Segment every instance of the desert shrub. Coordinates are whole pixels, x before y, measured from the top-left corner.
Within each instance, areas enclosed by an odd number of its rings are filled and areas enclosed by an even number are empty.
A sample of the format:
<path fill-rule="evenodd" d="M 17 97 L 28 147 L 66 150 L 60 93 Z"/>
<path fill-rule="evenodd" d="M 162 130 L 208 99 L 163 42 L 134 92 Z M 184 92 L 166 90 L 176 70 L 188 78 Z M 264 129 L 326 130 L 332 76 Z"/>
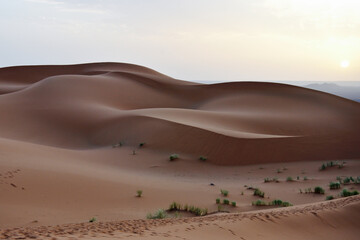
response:
<path fill-rule="evenodd" d="M 294 181 L 292 177 L 290 176 L 288 177 L 287 177 L 286 181 L 290 182 Z"/>
<path fill-rule="evenodd" d="M 171 203 L 169 207 L 169 210 L 172 211 L 177 210 L 181 210 L 181 204 L 178 203 L 174 201 L 174 202 Z"/>
<path fill-rule="evenodd" d="M 356 190 L 352 191 L 346 190 L 348 189 L 343 189 L 342 193 L 341 191 L 341 196 L 343 197 L 354 196 L 352 195 L 357 195 L 360 193 Z"/>
<path fill-rule="evenodd" d="M 188 211 L 189 209 L 189 207 L 186 203 L 183 207 L 184 212 L 185 211 Z"/>
<path fill-rule="evenodd" d="M 200 155 L 199 160 L 204 161 L 208 160 L 207 159 L 206 157 L 202 156 L 201 157 Z"/>
<path fill-rule="evenodd" d="M 356 184 L 359 184 L 360 182 L 360 176 L 359 176 L 355 179 L 354 183 Z"/>
<path fill-rule="evenodd" d="M 197 207 L 191 207 L 189 211 L 191 213 L 195 214 L 197 216 L 203 216 L 207 214 L 208 211 L 205 207 L 204 209 Z"/>
<path fill-rule="evenodd" d="M 283 201 L 278 199 L 274 200 L 271 202 L 271 205 L 280 206 L 282 205 Z"/>
<path fill-rule="evenodd" d="M 327 196 L 326 195 L 326 200 L 331 200 L 335 198 L 331 195 Z"/>
<path fill-rule="evenodd" d="M 231 204 L 233 207 L 236 207 L 236 202 L 234 201 L 232 201 Z"/>
<path fill-rule="evenodd" d="M 258 196 L 264 198 L 265 193 L 260 190 L 257 188 L 255 189 L 254 190 L 254 196 Z"/>
<path fill-rule="evenodd" d="M 325 191 L 322 187 L 318 186 L 317 185 L 314 189 L 314 193 L 319 194 L 324 194 L 325 192 Z"/>
<path fill-rule="evenodd" d="M 252 205 L 257 206 L 266 206 L 267 205 L 266 202 L 265 202 L 261 200 L 257 200 L 257 201 L 252 202 Z"/>
<path fill-rule="evenodd" d="M 147 216 L 147 219 L 161 219 L 166 218 L 167 215 L 165 210 L 163 209 L 159 209 L 158 211 L 153 214 L 149 213 Z"/>
<path fill-rule="evenodd" d="M 142 190 L 137 190 L 137 195 L 135 196 L 140 197 L 141 197 L 143 192 Z"/>
<path fill-rule="evenodd" d="M 229 205 L 228 204 L 230 203 L 228 199 L 223 199 L 223 204 Z"/>
<path fill-rule="evenodd" d="M 283 172 L 282 171 L 281 169 L 277 169 L 277 172 L 278 174 Z"/>
<path fill-rule="evenodd" d="M 222 205 L 219 205 L 217 206 L 218 212 L 222 211 Z"/>
<path fill-rule="evenodd" d="M 145 144 L 145 142 L 141 142 L 140 144 L 139 142 L 139 146 L 140 148 L 144 146 Z"/>
<path fill-rule="evenodd" d="M 226 197 L 227 195 L 228 197 L 229 191 L 227 190 L 221 189 L 220 191 L 222 195 Z"/>
<path fill-rule="evenodd" d="M 95 222 L 97 220 L 95 219 L 97 218 L 93 217 L 88 221 L 91 222 Z"/>
<path fill-rule="evenodd" d="M 176 154 L 172 154 L 169 156 L 169 160 L 172 161 L 173 161 L 179 158 L 180 157 Z"/>
<path fill-rule="evenodd" d="M 306 176 L 304 176 L 303 180 L 307 181 L 308 179 L 308 177 Z"/>
<path fill-rule="evenodd" d="M 298 175 L 296 179 L 299 180 L 300 180 L 300 177 Z"/>
<path fill-rule="evenodd" d="M 343 184 L 350 184 L 351 182 L 355 182 L 354 178 L 350 176 L 351 177 L 345 177 L 343 180 Z"/>
<path fill-rule="evenodd" d="M 284 207 L 294 206 L 290 203 L 285 201 L 283 202 L 282 202 L 281 206 Z"/>
<path fill-rule="evenodd" d="M 301 193 L 303 193 L 302 189 L 299 189 L 299 193 L 303 194 Z"/>
<path fill-rule="evenodd" d="M 266 183 L 271 182 L 279 182 L 278 179 L 279 178 L 273 177 L 275 178 L 270 178 L 266 177 L 268 178 L 264 178 L 264 182 Z"/>
<path fill-rule="evenodd" d="M 216 204 L 220 204 L 220 198 L 217 198 L 216 200 Z"/>
<path fill-rule="evenodd" d="M 330 182 L 329 185 L 330 189 L 340 189 L 341 187 L 341 186 L 340 182 Z"/>
<path fill-rule="evenodd" d="M 244 195 L 244 192 L 242 190 L 241 195 Z"/>

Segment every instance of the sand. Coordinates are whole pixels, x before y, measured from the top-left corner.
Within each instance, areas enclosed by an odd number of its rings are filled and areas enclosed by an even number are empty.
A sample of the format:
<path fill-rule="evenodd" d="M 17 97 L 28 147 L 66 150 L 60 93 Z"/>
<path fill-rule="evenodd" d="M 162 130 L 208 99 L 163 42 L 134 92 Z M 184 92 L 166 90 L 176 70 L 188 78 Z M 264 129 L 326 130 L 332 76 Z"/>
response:
<path fill-rule="evenodd" d="M 147 68 L 130 64 L 110 63 L 96 63 L 64 66 L 21 66 L 0 69 L 0 200 L 0 233 L 2 238 L 29 237 L 66 239 L 71 238 L 122 239 L 128 237 L 143 239 L 181 238 L 186 239 L 290 239 L 337 239 L 344 235 L 348 239 L 355 239 L 359 233 L 359 197 L 339 198 L 340 190 L 329 190 L 328 184 L 339 176 L 360 176 L 360 134 L 360 107 L 359 103 L 321 92 L 283 84 L 244 82 L 205 85 L 174 79 Z M 181 219 L 146 220 L 146 214 L 161 208 L 166 209 L 172 201 L 208 208 L 210 212 L 217 212 L 216 198 L 221 198 L 220 189 L 229 189 L 229 200 L 237 202 L 237 207 L 224 206 L 226 213 L 197 218 L 184 214 Z M 258 187 L 266 193 L 265 201 L 280 199 L 290 202 L 296 206 L 287 208 L 259 207 L 250 204 L 258 199 L 246 186 Z M 326 190 L 324 195 L 300 193 L 299 189 L 321 186 Z M 346 162 L 342 168 L 333 167 L 319 172 L 320 164 L 330 161 Z M 279 183 L 263 183 L 266 177 L 279 179 Z M 177 152 L 179 159 L 169 162 L 169 155 Z M 341 188 L 360 189 L 358 185 L 353 183 Z M 324 202 L 327 195 L 333 195 L 338 199 Z M 138 189 L 144 190 L 141 199 L 135 196 Z M 98 220 L 94 223 L 87 223 L 92 216 Z M 206 162 L 199 161 L 199 156 L 206 156 Z M 290 182 L 285 179 L 291 176 L 296 181 Z"/>

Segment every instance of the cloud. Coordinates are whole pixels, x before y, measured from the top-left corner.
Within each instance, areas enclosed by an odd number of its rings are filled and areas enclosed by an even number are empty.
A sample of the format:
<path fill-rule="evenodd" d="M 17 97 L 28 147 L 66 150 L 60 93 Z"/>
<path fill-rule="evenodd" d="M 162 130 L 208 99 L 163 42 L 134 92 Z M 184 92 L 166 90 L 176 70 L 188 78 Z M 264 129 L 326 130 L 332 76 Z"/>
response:
<path fill-rule="evenodd" d="M 29 2 L 42 4 L 57 5 L 65 3 L 60 1 L 54 0 L 26 0 L 24 1 Z"/>

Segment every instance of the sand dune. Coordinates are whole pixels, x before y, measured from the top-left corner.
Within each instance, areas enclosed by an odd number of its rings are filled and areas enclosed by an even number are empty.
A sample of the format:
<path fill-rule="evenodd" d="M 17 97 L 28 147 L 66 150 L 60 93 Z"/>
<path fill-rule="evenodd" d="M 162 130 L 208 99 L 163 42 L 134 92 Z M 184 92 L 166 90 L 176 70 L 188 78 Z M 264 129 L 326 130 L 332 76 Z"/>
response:
<path fill-rule="evenodd" d="M 105 147 L 122 140 L 131 146 L 145 141 L 155 151 L 165 151 L 208 156 L 210 162 L 223 165 L 234 165 L 265 162 L 297 161 L 347 158 L 356 158 L 360 156 L 359 142 L 360 128 L 358 123 L 360 119 L 360 107 L 357 103 L 328 94 L 288 85 L 265 83 L 230 83 L 205 85 L 176 80 L 146 68 L 127 64 L 104 63 L 66 66 L 36 66 L 4 68 L 0 70 L 0 82 L 4 92 L 0 97 L 0 111 L 6 113 L 0 120 L 0 129 L 2 137 L 41 144 L 74 149 L 88 149 Z M 40 131 L 44 134 L 34 134 Z"/>
<path fill-rule="evenodd" d="M 329 190 L 328 184 L 339 176 L 358 176 L 360 171 L 360 104 L 332 95 L 308 89 L 281 84 L 253 82 L 226 83 L 207 85 L 178 80 L 141 66 L 116 63 L 95 63 L 63 66 L 27 66 L 0 68 L 0 214 L 0 237 L 9 239 L 34 237 L 47 239 L 90 238 L 119 238 L 160 239 L 167 238 L 204 239 L 218 238 L 233 239 L 335 239 L 343 235 L 347 239 L 356 239 L 359 227 L 359 197 L 340 198 L 340 190 Z M 237 201 L 237 207 L 224 206 L 224 210 L 232 214 L 216 214 L 201 218 L 188 218 L 145 221 L 146 214 L 160 208 L 166 209 L 172 201 L 208 208 L 210 212 L 217 212 L 216 198 L 221 198 L 220 189 L 230 190 L 230 201 Z M 258 199 L 247 186 L 259 187 L 266 192 L 266 201 L 280 199 L 302 206 L 286 209 L 262 209 L 250 203 Z M 320 186 L 327 190 L 325 195 L 301 194 L 298 189 Z M 322 163 L 331 160 L 344 161 L 344 167 L 318 171 Z M 264 183 L 265 177 L 278 178 L 280 183 Z M 170 162 L 168 156 L 173 153 L 179 154 L 179 160 Z M 338 200 L 323 203 L 327 195 L 334 195 Z M 134 197 L 137 189 L 145 191 L 142 198 Z M 346 188 L 359 190 L 359 184 L 349 184 Z M 88 220 L 95 216 L 99 223 L 87 224 Z M 297 180 L 291 182 L 285 181 L 289 175 Z M 199 156 L 207 156 L 206 162 L 199 161 Z M 112 147 L 120 142 L 122 146 Z"/>

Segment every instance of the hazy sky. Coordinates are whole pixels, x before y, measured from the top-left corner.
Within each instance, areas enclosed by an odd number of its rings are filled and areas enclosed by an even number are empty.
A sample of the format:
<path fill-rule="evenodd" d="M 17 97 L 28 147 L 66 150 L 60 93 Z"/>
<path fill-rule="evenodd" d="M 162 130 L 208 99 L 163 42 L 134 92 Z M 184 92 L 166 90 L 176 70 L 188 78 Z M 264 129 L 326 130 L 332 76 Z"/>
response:
<path fill-rule="evenodd" d="M 245 80 L 290 80 L 351 81 L 360 80 L 360 0 L 0 0 L 0 67 L 13 65 L 44 64 L 62 64 L 105 61 L 128 62 L 147 66 L 176 78 L 188 80 L 214 80 L 218 81 Z"/>

